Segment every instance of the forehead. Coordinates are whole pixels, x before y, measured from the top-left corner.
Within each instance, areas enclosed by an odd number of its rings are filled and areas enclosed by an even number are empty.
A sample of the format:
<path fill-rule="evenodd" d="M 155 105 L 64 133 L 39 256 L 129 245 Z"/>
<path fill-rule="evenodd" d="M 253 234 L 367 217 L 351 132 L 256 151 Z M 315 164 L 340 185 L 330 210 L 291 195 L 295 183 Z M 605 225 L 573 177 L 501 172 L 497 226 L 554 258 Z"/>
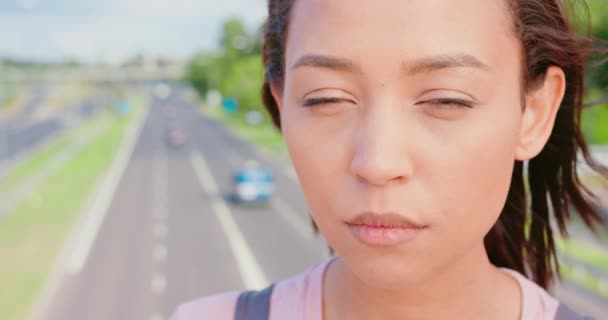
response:
<path fill-rule="evenodd" d="M 514 34 L 507 0 L 306 0 L 296 0 L 291 15 L 286 52 L 286 61 L 287 67 L 301 55 L 314 53 L 345 57 L 360 62 L 405 60 L 453 52 L 472 54 L 491 66 L 505 62 L 506 55 L 518 55 L 519 51 L 517 39 Z"/>

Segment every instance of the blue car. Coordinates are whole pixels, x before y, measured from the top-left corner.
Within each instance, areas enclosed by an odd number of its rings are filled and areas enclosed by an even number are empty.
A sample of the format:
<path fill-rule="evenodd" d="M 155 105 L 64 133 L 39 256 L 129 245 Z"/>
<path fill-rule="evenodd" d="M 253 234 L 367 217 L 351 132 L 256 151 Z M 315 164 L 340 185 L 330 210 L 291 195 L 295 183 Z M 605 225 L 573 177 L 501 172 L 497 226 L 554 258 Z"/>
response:
<path fill-rule="evenodd" d="M 263 167 L 254 161 L 248 161 L 245 166 L 237 170 L 236 171 L 233 176 L 234 186 L 234 199 L 236 202 L 247 203 L 266 203 L 271 197 L 274 191 L 274 178 L 271 170 Z"/>

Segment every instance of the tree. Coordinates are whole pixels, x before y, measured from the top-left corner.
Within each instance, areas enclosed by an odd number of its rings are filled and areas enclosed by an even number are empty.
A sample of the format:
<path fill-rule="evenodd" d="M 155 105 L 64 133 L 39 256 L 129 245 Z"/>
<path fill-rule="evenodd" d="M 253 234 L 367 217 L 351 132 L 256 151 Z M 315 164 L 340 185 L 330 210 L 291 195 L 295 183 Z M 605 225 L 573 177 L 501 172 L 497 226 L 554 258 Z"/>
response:
<path fill-rule="evenodd" d="M 590 58 L 587 76 L 587 91 L 590 93 L 589 100 L 594 101 L 605 100 L 608 96 L 608 18 L 608 1 L 602 0 L 592 0 L 588 2 L 588 12 L 584 6 L 577 9 L 570 9 L 578 13 L 573 17 L 578 32 L 584 34 L 590 34 L 594 41 L 594 47 L 598 49 L 595 55 Z"/>
<path fill-rule="evenodd" d="M 230 18 L 222 24 L 220 40 L 220 51 L 215 53 L 205 52 L 194 57 L 188 64 L 186 77 L 193 85 L 201 95 L 205 95 L 208 90 L 217 89 L 225 96 L 233 97 L 237 100 L 243 112 L 254 109 L 261 109 L 261 102 L 260 91 L 263 80 L 263 70 L 261 56 L 261 43 L 262 35 L 261 28 L 249 34 L 240 18 Z"/>
<path fill-rule="evenodd" d="M 244 55 L 245 52 L 249 45 L 249 36 L 243 23 L 240 19 L 235 17 L 227 20 L 223 23 L 222 30 L 222 34 L 220 40 L 220 44 L 226 57 L 231 60 L 236 59 Z"/>

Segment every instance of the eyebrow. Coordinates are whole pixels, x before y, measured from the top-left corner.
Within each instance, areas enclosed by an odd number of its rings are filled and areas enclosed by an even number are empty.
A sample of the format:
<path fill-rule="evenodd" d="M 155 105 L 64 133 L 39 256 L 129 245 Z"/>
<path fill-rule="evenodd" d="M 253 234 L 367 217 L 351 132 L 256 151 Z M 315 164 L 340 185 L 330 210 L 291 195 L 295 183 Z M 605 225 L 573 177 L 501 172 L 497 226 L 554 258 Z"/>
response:
<path fill-rule="evenodd" d="M 472 55 L 465 53 L 456 53 L 454 54 L 446 54 L 421 58 L 407 63 L 403 62 L 403 72 L 408 75 L 414 75 L 422 73 L 426 73 L 443 69 L 461 67 L 467 67 L 484 70 L 491 68 Z M 362 70 L 352 61 L 347 59 L 318 54 L 308 54 L 301 57 L 294 63 L 290 69 L 293 70 L 302 67 L 311 67 L 328 69 L 338 71 L 353 73 L 362 73 Z"/>
<path fill-rule="evenodd" d="M 404 63 L 403 67 L 406 74 L 411 75 L 430 72 L 447 68 L 466 67 L 484 70 L 490 69 L 491 68 L 472 55 L 464 53 L 456 53 L 454 54 L 450 54 L 427 57 L 415 60 L 409 63 Z"/>
<path fill-rule="evenodd" d="M 312 67 L 328 69 L 336 71 L 340 71 L 352 73 L 362 73 L 361 69 L 353 62 L 351 60 L 329 56 L 317 54 L 308 54 L 301 57 L 292 65 L 291 69 L 293 70 L 302 67 Z"/>

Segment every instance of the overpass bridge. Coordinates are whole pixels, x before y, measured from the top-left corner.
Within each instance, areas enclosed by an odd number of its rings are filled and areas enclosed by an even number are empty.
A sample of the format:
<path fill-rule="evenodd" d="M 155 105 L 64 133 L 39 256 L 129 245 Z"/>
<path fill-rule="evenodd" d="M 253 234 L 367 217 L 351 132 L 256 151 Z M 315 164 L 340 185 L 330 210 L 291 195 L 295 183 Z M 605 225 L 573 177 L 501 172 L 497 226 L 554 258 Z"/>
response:
<path fill-rule="evenodd" d="M 4 82 L 17 84 L 24 83 L 59 83 L 63 82 L 116 83 L 134 83 L 165 81 L 170 82 L 181 80 L 183 75 L 185 67 L 182 65 L 152 68 L 127 68 L 105 67 L 54 67 L 44 70 L 26 70 L 8 67 L 0 67 L 0 81 Z"/>

